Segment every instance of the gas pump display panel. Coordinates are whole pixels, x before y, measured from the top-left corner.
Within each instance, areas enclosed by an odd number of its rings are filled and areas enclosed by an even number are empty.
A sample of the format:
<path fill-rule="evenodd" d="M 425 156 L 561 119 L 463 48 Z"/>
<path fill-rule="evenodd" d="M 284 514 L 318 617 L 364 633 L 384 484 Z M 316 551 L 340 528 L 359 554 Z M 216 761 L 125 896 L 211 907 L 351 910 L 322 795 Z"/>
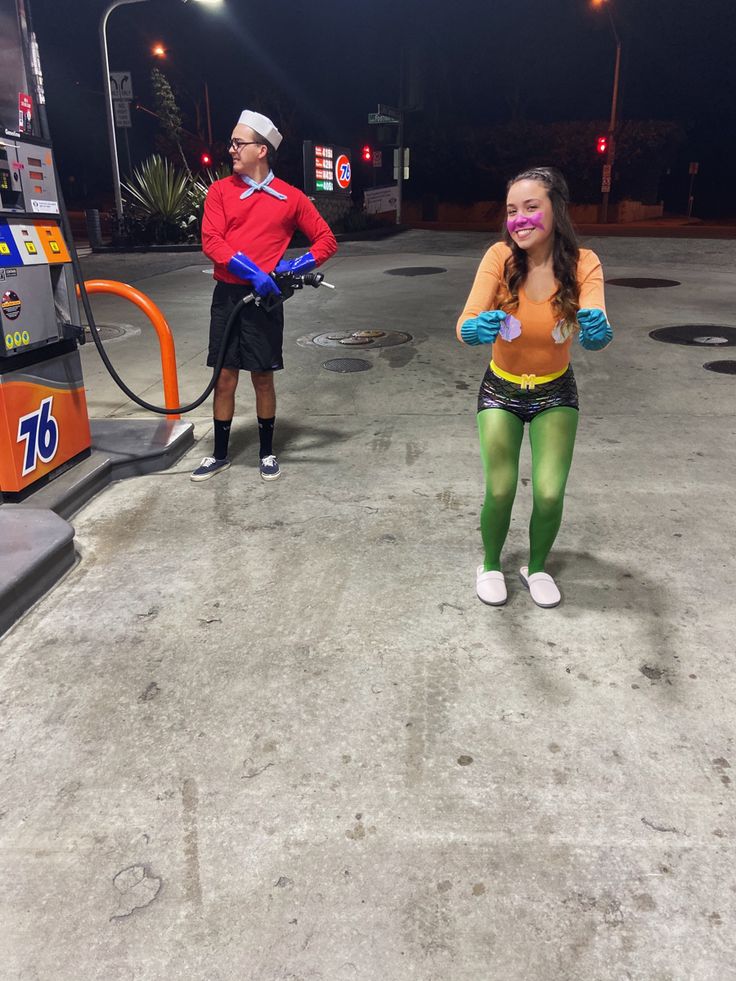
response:
<path fill-rule="evenodd" d="M 26 48 L 24 37 L 27 33 L 25 21 L 25 10 L 22 0 L 0 0 L 0 132 L 15 135 L 22 133 L 32 135 L 34 131 L 33 101 L 30 95 L 29 74 L 24 55 Z"/>
<path fill-rule="evenodd" d="M 310 141 L 303 141 L 304 187 L 306 195 L 313 195 L 323 193 L 350 193 L 352 176 L 350 150 L 344 147 L 314 143 Z"/>

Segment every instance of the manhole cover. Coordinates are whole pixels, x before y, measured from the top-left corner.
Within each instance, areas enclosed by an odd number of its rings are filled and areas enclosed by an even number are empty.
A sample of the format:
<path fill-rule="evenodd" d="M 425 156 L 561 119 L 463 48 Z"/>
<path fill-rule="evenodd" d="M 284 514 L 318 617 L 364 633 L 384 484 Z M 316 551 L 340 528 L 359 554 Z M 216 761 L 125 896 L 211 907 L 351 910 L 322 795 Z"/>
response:
<path fill-rule="evenodd" d="M 337 340 L 339 344 L 347 346 L 364 346 L 371 345 L 371 338 L 358 335 L 350 335 Z"/>
<path fill-rule="evenodd" d="M 331 359 L 322 363 L 322 367 L 330 371 L 342 373 L 347 373 L 364 371 L 368 370 L 373 366 L 370 362 L 360 359 L 346 358 Z"/>
<path fill-rule="evenodd" d="M 418 276 L 433 275 L 443 273 L 447 271 L 444 267 L 435 267 L 425 266 L 423 267 L 402 267 L 385 270 L 385 274 L 397 276 Z"/>
<path fill-rule="evenodd" d="M 736 346 L 736 327 L 708 324 L 698 325 L 675 325 L 661 328 L 651 331 L 649 335 L 653 339 L 667 343 L 691 346 L 695 345 L 702 346 Z"/>
<path fill-rule="evenodd" d="M 113 325 L 97 324 L 97 330 L 100 338 L 103 342 L 125 336 L 127 331 L 119 326 Z M 91 331 L 89 326 L 85 324 L 84 331 L 85 337 L 88 342 L 93 342 Z"/>
<path fill-rule="evenodd" d="M 611 285 L 641 289 L 673 287 L 681 285 L 679 281 L 657 278 L 634 277 L 630 278 L 617 278 L 605 280 L 607 284 Z"/>
<path fill-rule="evenodd" d="M 721 360 L 704 364 L 705 369 L 713 372 L 725 374 L 736 374 L 736 361 L 732 360 Z"/>
<path fill-rule="evenodd" d="M 313 346 L 335 348 L 346 346 L 354 346 L 369 349 L 391 347 L 406 343 L 412 340 L 412 336 L 408 332 L 376 330 L 367 329 L 355 331 L 333 331 L 307 335 L 298 339 L 297 343 L 301 346 Z"/>

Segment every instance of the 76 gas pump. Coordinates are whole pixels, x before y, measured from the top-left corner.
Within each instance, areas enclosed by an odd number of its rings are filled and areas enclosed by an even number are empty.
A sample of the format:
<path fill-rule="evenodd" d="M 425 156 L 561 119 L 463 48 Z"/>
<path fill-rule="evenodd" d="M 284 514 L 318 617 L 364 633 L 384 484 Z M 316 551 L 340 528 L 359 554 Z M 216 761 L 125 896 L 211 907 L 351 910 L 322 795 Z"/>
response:
<path fill-rule="evenodd" d="M 34 73 L 34 54 L 29 34 L 24 0 L 0 0 L 0 36 L 9 55 L 6 73 L 0 77 L 0 357 L 0 500 L 18 500 L 41 481 L 47 481 L 89 453 L 91 437 L 78 345 L 81 331 L 71 259 L 60 224 L 60 199 L 50 143 L 40 137 L 39 110 L 44 100 L 40 73 Z"/>

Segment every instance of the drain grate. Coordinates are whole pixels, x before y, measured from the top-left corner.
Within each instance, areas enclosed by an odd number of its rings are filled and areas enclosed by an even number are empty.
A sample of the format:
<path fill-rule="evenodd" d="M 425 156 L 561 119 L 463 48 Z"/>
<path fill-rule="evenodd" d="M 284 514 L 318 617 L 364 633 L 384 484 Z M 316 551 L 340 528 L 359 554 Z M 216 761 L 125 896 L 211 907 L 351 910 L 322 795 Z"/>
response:
<path fill-rule="evenodd" d="M 641 289 L 675 287 L 682 284 L 678 281 L 667 279 L 639 277 L 633 277 L 631 278 L 616 278 L 606 280 L 606 284 L 610 285 Z"/>
<path fill-rule="evenodd" d="M 655 340 L 678 345 L 697 346 L 736 346 L 736 327 L 708 324 L 700 324 L 698 325 L 676 325 L 660 328 L 650 332 L 649 336 Z"/>
<path fill-rule="evenodd" d="M 411 334 L 405 332 L 373 329 L 354 331 L 330 331 L 307 335 L 298 339 L 297 343 L 301 346 L 313 346 L 333 348 L 346 347 L 360 347 L 364 349 L 391 347 L 407 343 L 413 339 Z"/>
<path fill-rule="evenodd" d="M 126 335 L 127 331 L 121 327 L 113 325 L 98 324 L 97 328 L 100 340 L 104 342 L 122 337 Z M 84 329 L 85 338 L 92 343 L 92 334 L 89 326 L 85 324 Z"/>
<path fill-rule="evenodd" d="M 707 370 L 718 373 L 736 375 L 736 361 L 732 360 L 720 360 L 722 361 L 717 361 L 705 363 L 703 367 Z"/>
<path fill-rule="evenodd" d="M 446 268 L 438 267 L 423 266 L 421 267 L 401 267 L 385 270 L 385 274 L 396 276 L 405 276 L 410 277 L 417 276 L 434 275 L 447 272 Z"/>
<path fill-rule="evenodd" d="M 366 360 L 353 358 L 338 358 L 331 359 L 322 363 L 322 367 L 330 371 L 341 373 L 348 373 L 365 371 L 371 368 L 372 364 Z"/>

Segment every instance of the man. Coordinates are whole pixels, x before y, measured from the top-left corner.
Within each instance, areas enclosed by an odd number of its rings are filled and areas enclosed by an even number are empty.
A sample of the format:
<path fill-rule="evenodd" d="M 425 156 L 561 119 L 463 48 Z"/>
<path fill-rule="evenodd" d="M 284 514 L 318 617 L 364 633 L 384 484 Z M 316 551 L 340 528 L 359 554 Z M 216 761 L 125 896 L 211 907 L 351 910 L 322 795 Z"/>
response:
<path fill-rule="evenodd" d="M 252 291 L 260 298 L 277 298 L 281 293 L 270 272 L 303 274 L 324 262 L 336 252 L 337 244 L 330 228 L 304 193 L 274 176 L 271 165 L 283 137 L 268 117 L 246 109 L 233 130 L 229 148 L 234 174 L 212 184 L 206 196 L 202 229 L 203 252 L 214 262 L 215 287 L 211 310 L 208 366 L 215 366 L 227 320 L 237 302 Z M 244 306 L 232 331 L 223 367 L 214 389 L 214 455 L 204 458 L 190 478 L 195 481 L 206 480 L 229 467 L 228 445 L 240 369 L 249 371 L 255 394 L 260 443 L 260 475 L 266 481 L 280 477 L 279 463 L 273 452 L 273 435 L 276 411 L 274 372 L 282 369 L 283 305 L 278 303 L 271 311 L 254 302 Z M 312 244 L 310 251 L 292 261 L 281 259 L 295 229 L 301 230 Z"/>

